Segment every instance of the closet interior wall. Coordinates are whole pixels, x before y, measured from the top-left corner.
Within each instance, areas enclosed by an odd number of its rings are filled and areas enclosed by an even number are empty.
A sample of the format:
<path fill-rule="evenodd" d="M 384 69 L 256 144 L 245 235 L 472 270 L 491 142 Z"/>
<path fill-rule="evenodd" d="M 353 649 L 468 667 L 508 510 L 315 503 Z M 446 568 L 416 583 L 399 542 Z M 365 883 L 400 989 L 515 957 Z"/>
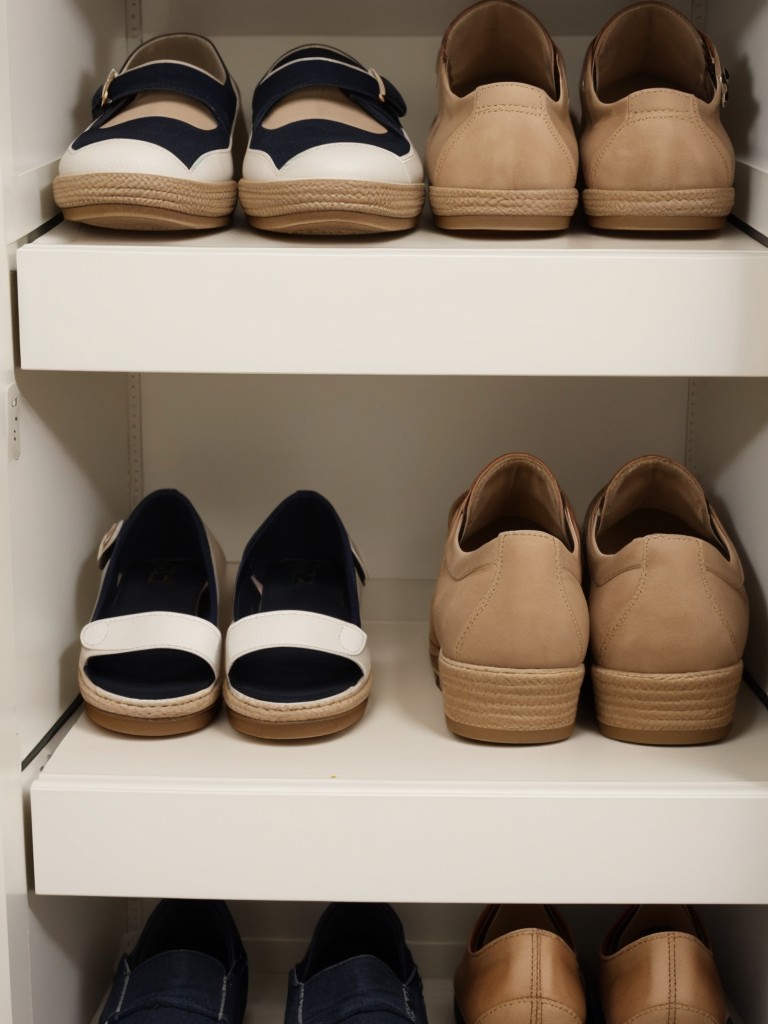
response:
<path fill-rule="evenodd" d="M 248 537 L 279 499 L 298 487 L 315 487 L 333 500 L 365 558 L 372 578 L 364 608 L 369 620 L 422 622 L 440 558 L 448 506 L 488 459 L 510 449 L 530 450 L 549 462 L 582 517 L 589 500 L 622 462 L 644 452 L 661 451 L 685 462 L 701 477 L 745 556 L 752 613 L 747 663 L 758 684 L 768 690 L 768 558 L 764 512 L 768 499 L 768 380 L 740 375 L 753 358 L 739 347 L 753 328 L 735 322 L 730 336 L 713 339 L 733 354 L 734 370 L 712 377 L 653 369 L 635 376 L 571 375 L 439 375 L 440 340 L 431 334 L 429 309 L 405 309 L 392 330 L 414 332 L 416 345 L 435 350 L 435 371 L 424 375 L 322 374 L 248 374 L 117 372 L 26 369 L 14 302 L 18 248 L 49 228 L 55 215 L 50 186 L 60 154 L 85 123 L 94 86 L 140 39 L 176 29 L 200 32 L 215 40 L 240 87 L 246 116 L 253 86 L 272 60 L 290 46 L 315 38 L 338 44 L 395 81 L 409 102 L 408 130 L 421 152 L 435 105 L 434 63 L 441 32 L 463 5 L 449 0 L 395 0 L 384 6 L 344 0 L 242 3 L 232 0 L 4 0 L 0 22 L 0 65 L 8 69 L 0 94 L 2 229 L 8 260 L 8 282 L 0 290 L 0 438 L 7 457 L 0 461 L 0 734 L 0 868 L 5 886 L 0 908 L 0 1020 L 20 1024 L 78 1024 L 91 1020 L 119 954 L 162 891 L 103 895 L 35 894 L 28 792 L 73 723 L 62 721 L 75 698 L 79 629 L 89 616 L 98 582 L 94 551 L 105 529 L 153 487 L 176 486 L 188 494 L 223 545 L 233 571 Z M 752 230 L 768 237 L 768 4 L 763 0 L 672 2 L 716 40 L 731 70 L 732 102 L 726 114 L 739 159 L 737 215 Z M 725 983 L 745 1024 L 768 1022 L 768 908 L 763 901 L 723 904 L 724 878 L 713 877 L 706 913 Z M 327 894 L 319 890 L 309 901 L 232 900 L 256 973 L 283 979 L 289 965 L 299 958 Z M 418 962 L 436 988 L 434 1024 L 450 1019 L 449 976 L 478 908 L 470 902 L 396 902 Z M 613 0 L 529 0 L 564 52 L 575 113 L 581 60 L 591 37 L 620 5 Z M 156 314 L 127 277 L 119 300 L 105 307 L 87 290 L 50 310 L 50 342 L 65 355 L 84 295 L 98 307 L 104 350 L 109 351 L 123 307 L 141 308 L 149 333 Z M 614 905 L 566 906 L 588 960 L 617 909 Z M 744 776 L 744 798 L 753 799 L 757 835 L 765 827 L 768 753 L 762 770 Z M 247 1023 L 280 1020 L 280 984 L 257 995 Z M 749 832 L 731 835 L 734 874 L 744 869 L 759 890 Z M 609 824 L 595 839 L 595 859 L 622 859 Z M 574 322 L 572 340 L 589 362 L 590 323 Z M 723 281 L 723 293 L 755 299 L 737 272 Z M 511 878 L 509 888 L 488 897 L 525 899 L 526 879 Z M 360 346 L 366 345 L 365 324 L 343 325 Z M 269 324 L 256 346 L 283 344 Z M 528 335 L 511 340 L 523 352 L 539 342 Z M 639 834 L 634 841 L 652 848 L 661 837 Z M 369 851 L 378 890 L 383 871 Z M 653 298 L 641 293 L 631 319 Z M 221 287 L 212 300 L 226 305 L 231 298 Z M 712 791 L 732 783 L 713 774 Z M 99 820 L 93 820 L 92 843 L 99 844 Z M 414 851 L 414 870 L 430 871 Z M 624 332 L 618 323 L 615 342 L 620 353 Z M 173 310 L 182 333 L 184 310 Z M 690 854 L 671 850 L 673 863 Z M 602 288 L 596 260 L 594 288 Z M 714 838 L 724 822 L 711 821 Z"/>

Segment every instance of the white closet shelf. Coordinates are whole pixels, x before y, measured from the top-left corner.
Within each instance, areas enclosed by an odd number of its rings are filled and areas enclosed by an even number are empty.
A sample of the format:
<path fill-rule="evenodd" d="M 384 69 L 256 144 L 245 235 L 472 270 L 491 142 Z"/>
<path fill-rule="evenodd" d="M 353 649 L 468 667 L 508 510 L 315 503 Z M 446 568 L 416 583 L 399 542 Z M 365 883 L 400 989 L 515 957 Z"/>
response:
<path fill-rule="evenodd" d="M 63 223 L 17 252 L 22 367 L 35 369 L 141 372 L 616 376 L 768 376 L 768 348 L 765 344 L 765 295 L 768 288 L 768 249 L 733 226 L 708 237 L 613 237 L 577 229 L 547 237 L 457 237 L 436 231 L 426 217 L 420 230 L 402 236 L 376 239 L 304 239 L 259 235 L 241 222 L 222 232 L 174 237 L 110 232 Z"/>
<path fill-rule="evenodd" d="M 79 717 L 31 788 L 36 891 L 46 894 L 205 897 L 277 900 L 388 900 L 404 902 L 768 903 L 764 854 L 768 841 L 768 712 L 745 686 L 731 738 L 710 747 L 670 748 L 624 744 L 600 737 L 588 706 L 569 741 L 536 747 L 506 747 L 462 741 L 447 731 L 428 662 L 425 623 L 400 622 L 369 625 L 374 661 L 374 693 L 363 720 L 347 732 L 324 740 L 284 743 L 256 741 L 233 731 L 223 715 L 200 733 L 167 739 L 140 739 L 112 734 Z"/>

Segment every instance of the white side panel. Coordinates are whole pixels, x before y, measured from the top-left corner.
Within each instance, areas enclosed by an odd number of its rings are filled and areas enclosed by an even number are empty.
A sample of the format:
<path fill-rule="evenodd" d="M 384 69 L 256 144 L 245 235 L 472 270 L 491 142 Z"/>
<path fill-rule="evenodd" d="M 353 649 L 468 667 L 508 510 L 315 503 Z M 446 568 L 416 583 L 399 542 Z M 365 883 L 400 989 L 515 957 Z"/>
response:
<path fill-rule="evenodd" d="M 768 473 L 764 470 L 768 462 L 768 380 L 696 381 L 691 404 L 690 466 L 701 478 L 737 542 L 744 563 L 750 601 L 750 631 L 745 663 L 763 688 L 768 690 L 768 546 L 766 542 L 766 510 L 768 506 Z"/>
<path fill-rule="evenodd" d="M 90 614 L 94 597 L 95 553 L 106 526 L 124 514 L 128 499 L 128 388 L 122 377 L 89 377 L 25 374 L 19 375 L 19 458 L 9 466 L 16 660 L 18 679 L 19 742 L 22 758 L 36 745 L 77 694 L 76 668 L 79 630 Z"/>

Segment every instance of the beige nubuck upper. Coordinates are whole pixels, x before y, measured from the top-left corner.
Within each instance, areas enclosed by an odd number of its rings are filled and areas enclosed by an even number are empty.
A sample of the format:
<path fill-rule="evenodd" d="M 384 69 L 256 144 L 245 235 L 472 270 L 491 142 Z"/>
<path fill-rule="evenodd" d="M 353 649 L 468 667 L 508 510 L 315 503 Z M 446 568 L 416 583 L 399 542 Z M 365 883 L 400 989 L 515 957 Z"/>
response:
<path fill-rule="evenodd" d="M 510 1024 L 584 1024 L 586 1017 L 586 1002 L 577 958 L 567 926 L 552 908 L 540 906 L 490 905 L 484 909 L 474 929 L 455 975 L 454 984 L 457 1009 L 463 1024 L 489 1024 L 497 1019 Z"/>
<path fill-rule="evenodd" d="M 650 0 L 620 10 L 605 26 L 587 50 L 581 84 L 583 124 L 580 139 L 580 157 L 585 186 L 583 202 L 590 223 L 596 227 L 624 230 L 708 230 L 722 226 L 733 205 L 734 149 L 719 117 L 727 97 L 727 74 L 711 41 L 699 32 L 685 16 L 666 4 Z"/>
<path fill-rule="evenodd" d="M 742 656 L 747 635 L 748 609 L 743 573 L 738 554 L 695 477 L 681 464 L 662 456 L 644 456 L 625 465 L 593 502 L 586 524 L 586 551 L 590 574 L 589 598 L 593 683 L 600 731 L 617 739 L 656 744 L 702 743 L 722 739 L 730 728 L 742 672 Z"/>
<path fill-rule="evenodd" d="M 579 531 L 568 503 L 550 470 L 532 455 L 513 453 L 494 460 L 479 475 L 468 492 L 456 502 L 451 514 L 443 561 L 436 584 L 431 608 L 430 645 L 433 662 L 443 694 L 447 724 L 458 735 L 494 742 L 517 743 L 548 742 L 567 738 L 573 729 L 588 639 L 588 608 L 581 584 L 582 565 Z"/>
<path fill-rule="evenodd" d="M 601 949 L 599 967 L 599 986 L 605 1024 L 725 1024 L 729 1016 L 722 987 L 706 933 L 692 909 L 682 906 L 645 905 L 628 908 L 609 932 Z"/>
<path fill-rule="evenodd" d="M 445 32 L 437 62 L 438 111 L 427 142 L 426 161 L 431 203 L 437 226 L 448 229 L 525 230 L 554 230 L 566 228 L 579 200 L 576 185 L 579 152 L 569 114 L 567 86 L 563 59 L 539 19 L 512 0 L 483 0 L 459 14 Z"/>

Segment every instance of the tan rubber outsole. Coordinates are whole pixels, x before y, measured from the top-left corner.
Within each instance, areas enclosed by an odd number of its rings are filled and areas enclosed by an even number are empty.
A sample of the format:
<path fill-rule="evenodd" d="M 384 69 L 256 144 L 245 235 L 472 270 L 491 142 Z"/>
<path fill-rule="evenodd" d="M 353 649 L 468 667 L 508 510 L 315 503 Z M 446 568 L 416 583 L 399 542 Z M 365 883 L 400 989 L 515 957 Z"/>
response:
<path fill-rule="evenodd" d="M 723 669 L 699 672 L 668 674 L 632 673 L 605 669 L 594 665 L 591 672 L 599 730 L 606 736 L 627 742 L 654 745 L 696 745 L 716 742 L 727 735 L 731 727 L 742 676 L 742 662 Z"/>
<path fill-rule="evenodd" d="M 358 705 L 336 716 L 313 720 L 274 722 L 267 722 L 249 717 L 234 711 L 227 706 L 227 715 L 232 726 L 240 732 L 253 737 L 275 740 L 286 740 L 316 738 L 341 732 L 357 722 L 364 714 L 367 703 L 367 698 Z"/>
<path fill-rule="evenodd" d="M 584 670 L 584 665 L 560 669 L 511 669 L 470 665 L 450 660 L 440 653 L 438 657 L 438 684 L 442 692 L 446 722 L 450 730 L 460 736 L 486 742 L 508 744 L 532 744 L 557 742 L 568 738 L 573 731 Z"/>
<path fill-rule="evenodd" d="M 190 733 L 206 727 L 216 716 L 218 709 L 218 703 L 212 707 L 187 715 L 159 718 L 137 718 L 105 711 L 85 703 L 86 715 L 96 724 L 111 731 L 134 736 L 159 737 Z"/>
<path fill-rule="evenodd" d="M 333 235 L 358 234 L 375 234 L 408 230 L 416 226 L 424 204 L 424 187 L 420 184 L 402 184 L 348 180 L 308 180 L 269 182 L 256 182 L 241 178 L 239 185 L 240 201 L 250 225 L 256 229 L 279 233 Z"/>
<path fill-rule="evenodd" d="M 53 181 L 54 198 L 68 220 L 100 227 L 142 231 L 203 230 L 225 226 L 229 222 L 237 200 L 237 187 L 234 181 L 218 183 L 199 182 L 155 175 L 109 173 L 81 175 L 59 176 Z"/>
<path fill-rule="evenodd" d="M 436 226 L 444 230 L 525 232 L 530 231 L 555 231 L 567 229 L 578 202 L 577 189 L 547 190 L 496 190 L 429 186 L 430 203 Z"/>
<path fill-rule="evenodd" d="M 660 191 L 639 191 L 586 189 L 583 193 L 583 203 L 589 225 L 602 230 L 683 232 L 720 230 L 734 205 L 735 193 L 733 188 L 715 188 Z"/>

